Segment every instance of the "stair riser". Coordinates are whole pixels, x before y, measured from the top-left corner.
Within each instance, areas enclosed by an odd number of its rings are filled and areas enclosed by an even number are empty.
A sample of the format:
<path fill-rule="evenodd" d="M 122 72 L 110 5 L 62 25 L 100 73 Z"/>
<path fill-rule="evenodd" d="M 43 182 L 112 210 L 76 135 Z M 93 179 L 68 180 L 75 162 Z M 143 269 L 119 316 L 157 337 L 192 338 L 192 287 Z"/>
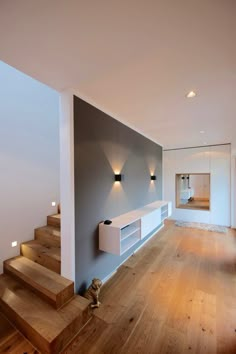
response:
<path fill-rule="evenodd" d="M 21 247 L 21 255 L 22 255 L 43 266 L 59 274 L 60 274 L 61 270 L 61 262 L 50 257 L 46 254 L 38 252 L 35 250 L 34 250 L 26 245 L 22 244 Z"/>
<path fill-rule="evenodd" d="M 12 267 L 8 264 L 4 262 L 4 273 L 9 275 L 13 277 L 18 281 L 19 281 L 31 290 L 56 309 L 58 309 L 70 300 L 74 295 L 74 284 L 67 286 L 67 288 L 57 295 L 50 293 L 47 289 L 40 287 L 40 285 L 36 283 L 38 282 L 34 282 L 26 276 Z"/>
<path fill-rule="evenodd" d="M 0 343 L 0 353 L 15 353 L 34 354 L 40 354 L 24 336 L 17 331 L 16 330 L 15 334 L 10 337 L 4 343 Z"/>
<path fill-rule="evenodd" d="M 29 285 L 27 281 L 24 280 L 20 274 L 14 271 L 9 267 L 5 265 L 4 266 L 4 273 L 9 275 L 13 277 L 18 281 L 19 281 L 26 286 L 36 294 L 38 295 L 44 300 L 48 303 L 55 308 L 57 308 L 56 304 L 56 300 L 49 297 L 48 297 L 37 288 L 37 284 L 36 283 L 36 287 Z"/>
<path fill-rule="evenodd" d="M 53 354 L 57 354 L 68 345 L 73 338 L 80 333 L 80 332 L 87 323 L 91 318 L 91 314 L 89 309 L 85 312 L 71 323 L 71 324 L 67 326 L 58 339 L 52 343 L 51 348 Z"/>
<path fill-rule="evenodd" d="M 35 239 L 45 243 L 53 247 L 57 247 L 60 248 L 61 246 L 61 240 L 60 236 L 56 236 L 43 231 L 37 230 L 35 230 Z"/>
<path fill-rule="evenodd" d="M 0 309 L 1 311 L 17 328 L 33 345 L 43 353 L 48 354 L 57 353 L 51 351 L 51 345 L 36 331 L 25 321 L 4 301 L 0 298 Z"/>
<path fill-rule="evenodd" d="M 52 216 L 47 216 L 47 225 L 56 227 L 60 227 L 61 222 L 59 221 L 61 221 L 60 218 L 56 218 Z"/>
<path fill-rule="evenodd" d="M 91 316 L 89 309 L 83 312 L 83 314 L 77 318 L 69 325 L 64 329 L 56 339 L 51 342 L 49 342 L 44 338 L 36 331 L 17 313 L 2 299 L 0 297 L 0 310 L 19 330 L 38 350 L 45 354 L 57 354 L 72 340 L 74 336 L 78 334 L 89 320 Z"/>

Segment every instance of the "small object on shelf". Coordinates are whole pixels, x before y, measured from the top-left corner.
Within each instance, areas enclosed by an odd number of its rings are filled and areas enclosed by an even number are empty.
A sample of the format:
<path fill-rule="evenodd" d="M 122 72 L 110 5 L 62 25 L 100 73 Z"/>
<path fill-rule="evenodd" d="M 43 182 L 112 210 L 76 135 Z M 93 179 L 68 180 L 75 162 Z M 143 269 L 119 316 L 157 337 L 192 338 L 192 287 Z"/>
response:
<path fill-rule="evenodd" d="M 109 225 L 113 222 L 110 220 L 105 220 L 104 223 L 105 225 Z"/>

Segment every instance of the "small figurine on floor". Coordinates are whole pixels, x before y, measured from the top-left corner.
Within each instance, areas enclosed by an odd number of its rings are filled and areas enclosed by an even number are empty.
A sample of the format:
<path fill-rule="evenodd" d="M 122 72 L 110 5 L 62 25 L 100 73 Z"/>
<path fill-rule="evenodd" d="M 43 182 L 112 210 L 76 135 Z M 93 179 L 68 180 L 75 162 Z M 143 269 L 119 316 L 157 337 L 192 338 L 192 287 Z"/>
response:
<path fill-rule="evenodd" d="M 85 298 L 92 301 L 91 306 L 91 308 L 97 308 L 99 307 L 101 303 L 99 301 L 99 296 L 100 290 L 102 286 L 102 282 L 100 279 L 94 278 L 92 281 L 91 285 L 89 287 L 86 291 L 84 295 Z"/>

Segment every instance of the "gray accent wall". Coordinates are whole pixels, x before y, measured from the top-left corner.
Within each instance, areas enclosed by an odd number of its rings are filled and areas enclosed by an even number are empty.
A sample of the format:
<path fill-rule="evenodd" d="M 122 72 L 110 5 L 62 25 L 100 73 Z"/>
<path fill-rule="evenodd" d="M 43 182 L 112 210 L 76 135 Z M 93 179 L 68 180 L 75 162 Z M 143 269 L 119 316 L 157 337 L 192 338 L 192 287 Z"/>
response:
<path fill-rule="evenodd" d="M 113 272 L 130 254 L 142 244 L 142 240 L 121 257 L 100 251 L 99 246 L 98 226 L 104 219 L 109 219 L 145 205 L 154 201 L 162 199 L 162 147 L 150 140 L 74 95 L 74 147 L 75 169 L 75 254 L 76 289 L 82 292 L 94 276 L 103 279 Z M 114 172 L 121 173 L 124 179 L 120 182 L 114 182 Z M 157 177 L 157 181 L 151 181 L 150 176 L 153 172 Z"/>

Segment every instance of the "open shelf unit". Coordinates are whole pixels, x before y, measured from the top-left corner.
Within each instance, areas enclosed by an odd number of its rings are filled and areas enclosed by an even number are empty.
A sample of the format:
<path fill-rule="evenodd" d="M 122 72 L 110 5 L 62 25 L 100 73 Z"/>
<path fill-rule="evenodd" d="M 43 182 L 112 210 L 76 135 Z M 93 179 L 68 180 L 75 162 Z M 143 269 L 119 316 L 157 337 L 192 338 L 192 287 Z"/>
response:
<path fill-rule="evenodd" d="M 101 223 L 99 225 L 99 249 L 112 254 L 121 255 L 128 251 L 130 249 L 137 243 L 149 235 L 155 230 L 162 225 L 164 219 L 171 215 L 171 202 L 158 201 L 147 205 L 142 208 L 137 209 L 130 212 L 111 219 L 112 223 L 108 225 Z"/>
<path fill-rule="evenodd" d="M 162 221 L 168 217 L 169 216 L 168 205 L 165 205 L 161 207 L 161 221 Z"/>
<path fill-rule="evenodd" d="M 134 236 L 135 234 L 139 234 L 140 228 L 140 223 L 137 221 L 135 222 L 130 225 L 128 225 L 122 228 L 121 231 L 121 241 L 123 241 L 128 237 Z"/>
<path fill-rule="evenodd" d="M 124 253 L 134 245 L 140 240 L 140 238 L 138 234 L 138 233 L 134 234 L 133 234 L 126 238 L 121 241 L 121 256 Z"/>

